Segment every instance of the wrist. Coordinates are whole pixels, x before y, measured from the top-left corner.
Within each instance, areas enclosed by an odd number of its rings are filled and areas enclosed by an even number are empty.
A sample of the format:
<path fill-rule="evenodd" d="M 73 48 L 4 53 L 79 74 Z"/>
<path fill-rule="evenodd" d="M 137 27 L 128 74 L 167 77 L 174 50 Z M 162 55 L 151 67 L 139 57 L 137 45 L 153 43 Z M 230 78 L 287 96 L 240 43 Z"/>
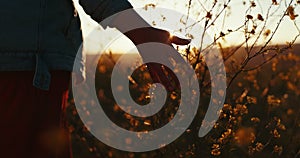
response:
<path fill-rule="evenodd" d="M 125 37 L 126 36 L 136 45 L 149 42 L 170 43 L 169 42 L 170 33 L 164 30 L 158 29 L 150 26 L 148 27 L 140 28 L 129 31 L 124 33 Z"/>

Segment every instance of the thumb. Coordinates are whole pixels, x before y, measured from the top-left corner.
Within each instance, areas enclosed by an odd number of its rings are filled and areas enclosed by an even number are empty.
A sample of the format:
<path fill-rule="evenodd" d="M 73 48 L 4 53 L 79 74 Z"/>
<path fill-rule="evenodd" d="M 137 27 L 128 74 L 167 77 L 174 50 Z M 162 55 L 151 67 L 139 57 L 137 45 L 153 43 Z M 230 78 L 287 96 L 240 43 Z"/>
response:
<path fill-rule="evenodd" d="M 191 39 L 186 39 L 180 38 L 176 36 L 171 36 L 170 38 L 170 42 L 177 45 L 186 45 L 190 43 L 191 41 Z"/>

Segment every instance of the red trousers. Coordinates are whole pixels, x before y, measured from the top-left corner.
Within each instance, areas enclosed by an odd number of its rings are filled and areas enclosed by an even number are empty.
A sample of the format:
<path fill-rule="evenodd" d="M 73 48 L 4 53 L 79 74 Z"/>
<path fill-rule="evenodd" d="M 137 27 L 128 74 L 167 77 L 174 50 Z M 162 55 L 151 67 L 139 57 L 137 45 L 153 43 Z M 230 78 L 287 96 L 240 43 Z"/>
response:
<path fill-rule="evenodd" d="M 66 103 L 70 76 L 70 72 L 62 71 L 55 71 L 51 72 L 51 83 L 49 91 L 40 90 L 32 86 L 34 72 L 28 71 L 24 71 L 20 72 L 0 72 L 0 152 L 0 157 L 5 158 L 71 158 L 70 136 L 65 124 L 62 120 Z"/>

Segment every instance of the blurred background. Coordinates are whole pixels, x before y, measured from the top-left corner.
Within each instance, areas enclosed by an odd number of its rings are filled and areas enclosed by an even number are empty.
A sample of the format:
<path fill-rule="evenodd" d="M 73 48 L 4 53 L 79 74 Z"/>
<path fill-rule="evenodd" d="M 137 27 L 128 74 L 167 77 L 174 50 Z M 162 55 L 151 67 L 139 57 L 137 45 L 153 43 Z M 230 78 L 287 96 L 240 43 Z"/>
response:
<path fill-rule="evenodd" d="M 170 23 L 179 28 L 170 31 L 174 34 L 192 39 L 193 44 L 185 47 L 174 46 L 186 61 L 194 68 L 198 78 L 201 91 L 201 99 L 196 117 L 184 134 L 171 144 L 156 150 L 145 153 L 132 153 L 118 150 L 108 146 L 99 141 L 88 131 L 89 125 L 84 126 L 78 116 L 72 97 L 69 101 L 68 116 L 72 137 L 74 157 L 83 158 L 109 157 L 124 158 L 173 157 L 195 158 L 202 157 L 226 157 L 230 158 L 263 157 L 287 157 L 300 158 L 300 42 L 299 17 L 300 1 L 296 0 L 213 0 L 146 0 L 129 0 L 135 8 L 142 8 L 139 12 L 147 21 L 155 27 L 161 27 L 166 23 Z M 125 53 L 129 60 L 136 62 L 138 55 L 134 45 L 118 31 L 112 28 L 103 28 L 89 18 L 75 0 L 76 7 L 81 18 L 84 41 L 84 50 L 87 55 L 87 63 L 97 62 L 97 71 L 88 73 L 96 73 L 96 92 L 104 110 L 109 118 L 123 128 L 134 131 L 144 131 L 156 129 L 166 124 L 176 113 L 180 99 L 180 91 L 168 92 L 168 98 L 163 108 L 158 114 L 145 118 L 139 118 L 132 116 L 121 110 L 115 102 L 110 85 L 111 73 L 118 58 Z M 208 68 L 205 62 L 205 52 L 212 48 L 217 48 L 222 55 L 226 68 L 228 87 L 226 91 L 226 100 L 223 108 L 220 112 L 220 116 L 212 131 L 202 138 L 198 138 L 198 131 L 208 106 L 212 87 Z M 129 78 L 129 87 L 120 87 L 120 91 L 129 88 L 133 99 L 139 104 L 144 105 L 150 101 L 148 91 L 152 81 L 146 66 L 137 62 L 140 66 Z M 158 6 L 178 11 L 186 16 L 169 19 L 162 13 L 152 14 Z M 121 37 L 116 40 L 106 49 L 102 41 L 111 40 L 117 37 Z M 211 41 L 206 44 L 202 35 L 211 37 Z M 81 104 L 94 104 L 87 100 L 81 100 Z M 96 58 L 100 50 L 105 52 L 100 58 Z M 195 28 L 195 21 L 202 28 Z M 225 92 L 220 91 L 220 95 L 225 95 Z M 91 122 L 91 126 L 96 122 Z"/>

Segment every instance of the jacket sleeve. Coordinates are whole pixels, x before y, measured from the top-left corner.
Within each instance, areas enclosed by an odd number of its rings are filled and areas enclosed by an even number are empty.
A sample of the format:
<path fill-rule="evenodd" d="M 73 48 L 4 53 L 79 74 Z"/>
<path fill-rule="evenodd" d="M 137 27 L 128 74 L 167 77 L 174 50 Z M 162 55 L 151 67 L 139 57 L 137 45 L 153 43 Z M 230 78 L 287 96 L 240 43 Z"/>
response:
<path fill-rule="evenodd" d="M 90 15 L 92 19 L 98 22 L 100 22 L 106 18 L 114 14 L 124 10 L 132 8 L 132 5 L 126 0 L 79 0 L 79 3 L 88 15 Z"/>

